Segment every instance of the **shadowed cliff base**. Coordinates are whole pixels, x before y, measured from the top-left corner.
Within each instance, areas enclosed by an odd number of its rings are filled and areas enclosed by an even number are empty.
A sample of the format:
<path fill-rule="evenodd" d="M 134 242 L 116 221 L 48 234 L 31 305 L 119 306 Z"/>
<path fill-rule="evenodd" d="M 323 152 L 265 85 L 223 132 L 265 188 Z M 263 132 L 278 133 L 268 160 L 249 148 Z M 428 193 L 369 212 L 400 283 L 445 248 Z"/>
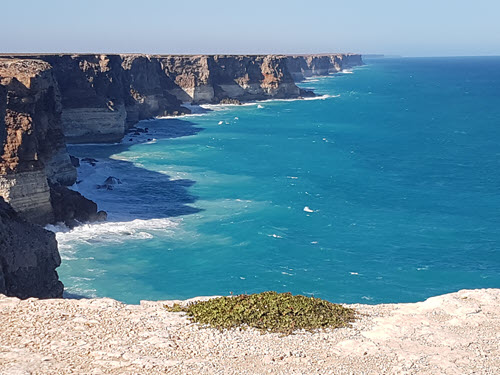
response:
<path fill-rule="evenodd" d="M 57 247 L 57 243 L 54 234 L 37 225 L 26 222 L 0 196 L 0 293 L 9 296 L 15 296 L 21 298 L 37 297 L 42 298 L 62 298 L 63 286 L 55 270 L 59 266 L 61 261 Z"/>
<path fill-rule="evenodd" d="M 204 128 L 196 127 L 194 123 L 186 120 L 170 118 L 141 122 L 126 135 L 122 143 L 110 145 L 69 145 L 70 153 L 80 159 L 79 180 L 76 186 L 77 190 L 98 203 L 99 207 L 109 212 L 109 221 L 124 221 L 138 219 L 146 220 L 151 219 L 160 219 L 197 213 L 203 210 L 190 206 L 199 198 L 189 193 L 188 189 L 197 182 L 189 179 L 173 179 L 168 175 L 143 168 L 128 160 L 121 160 L 114 156 L 125 152 L 135 145 L 147 142 L 153 138 L 157 141 L 199 134 Z M 153 124 L 162 122 L 161 129 Z M 148 197 L 145 204 L 144 196 Z"/>

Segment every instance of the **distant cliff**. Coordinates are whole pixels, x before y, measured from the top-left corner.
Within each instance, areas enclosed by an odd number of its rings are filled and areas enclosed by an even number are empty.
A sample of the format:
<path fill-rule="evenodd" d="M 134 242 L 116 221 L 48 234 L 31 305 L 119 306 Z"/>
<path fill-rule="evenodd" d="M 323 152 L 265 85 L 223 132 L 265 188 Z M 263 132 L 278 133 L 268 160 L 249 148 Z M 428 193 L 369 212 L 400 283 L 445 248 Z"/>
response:
<path fill-rule="evenodd" d="M 315 76 L 324 76 L 357 66 L 363 65 L 362 57 L 358 54 L 327 54 L 323 55 L 293 55 L 287 57 L 287 66 L 293 78 L 297 81 L 303 80 L 305 78 Z"/>
<path fill-rule="evenodd" d="M 274 55 L 113 55 L 63 54 L 59 55 L 27 55 L 14 57 L 39 59 L 49 63 L 57 80 L 62 100 L 62 123 L 67 141 L 71 143 L 103 143 L 120 141 L 129 127 L 139 121 L 157 116 L 174 115 L 189 113 L 182 103 L 202 103 L 239 102 L 277 98 L 297 98 L 314 94 L 297 88 L 294 82 L 312 75 L 324 75 L 363 63 L 360 55 L 348 54 L 291 56 Z"/>

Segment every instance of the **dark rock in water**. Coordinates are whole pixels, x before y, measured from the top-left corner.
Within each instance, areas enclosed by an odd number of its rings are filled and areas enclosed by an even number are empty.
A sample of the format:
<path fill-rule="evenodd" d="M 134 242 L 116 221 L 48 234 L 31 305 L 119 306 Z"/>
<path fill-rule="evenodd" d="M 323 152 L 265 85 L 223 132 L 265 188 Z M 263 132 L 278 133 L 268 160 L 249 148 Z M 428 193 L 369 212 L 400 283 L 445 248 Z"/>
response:
<path fill-rule="evenodd" d="M 131 139 L 130 137 L 129 142 L 133 141 L 132 137 Z"/>
<path fill-rule="evenodd" d="M 81 162 L 84 162 L 90 164 L 91 166 L 95 166 L 98 161 L 98 160 L 91 158 L 85 158 L 81 159 Z"/>
<path fill-rule="evenodd" d="M 71 155 L 70 156 L 71 164 L 75 167 L 80 167 L 80 160 L 78 158 Z"/>
<path fill-rule="evenodd" d="M 304 89 L 300 89 L 300 98 L 315 97 L 317 96 L 313 91 Z"/>
<path fill-rule="evenodd" d="M 115 177 L 111 176 L 107 178 L 102 185 L 97 185 L 97 188 L 100 189 L 113 190 L 114 185 L 122 184 L 121 180 Z"/>
<path fill-rule="evenodd" d="M 106 212 L 102 210 L 97 212 L 96 221 L 100 222 L 108 220 L 107 219 L 107 212 Z"/>
<path fill-rule="evenodd" d="M 136 128 L 136 132 L 140 133 L 144 133 L 147 131 L 145 129 L 141 128 Z"/>
<path fill-rule="evenodd" d="M 220 100 L 219 104 L 228 104 L 241 105 L 242 103 L 237 99 L 227 97 Z"/>
<path fill-rule="evenodd" d="M 132 134 L 132 135 L 139 136 L 137 135 L 141 135 L 141 133 L 137 131 Z"/>
<path fill-rule="evenodd" d="M 79 223 L 101 221 L 104 215 L 97 212 L 97 204 L 90 200 L 84 197 L 79 193 L 59 185 L 51 185 L 51 199 L 56 222 L 64 222 L 68 227 L 72 228 L 78 225 Z"/>
<path fill-rule="evenodd" d="M 108 185 L 121 184 L 122 184 L 121 180 L 115 177 L 111 176 L 109 176 L 104 182 L 104 184 Z"/>
<path fill-rule="evenodd" d="M 17 213 L 0 196 L 0 293 L 9 296 L 24 298 L 34 297 L 39 298 L 62 298 L 63 290 L 63 285 L 58 279 L 57 268 L 61 261 L 54 233 L 48 231 L 37 225 L 29 223 L 19 217 Z"/>

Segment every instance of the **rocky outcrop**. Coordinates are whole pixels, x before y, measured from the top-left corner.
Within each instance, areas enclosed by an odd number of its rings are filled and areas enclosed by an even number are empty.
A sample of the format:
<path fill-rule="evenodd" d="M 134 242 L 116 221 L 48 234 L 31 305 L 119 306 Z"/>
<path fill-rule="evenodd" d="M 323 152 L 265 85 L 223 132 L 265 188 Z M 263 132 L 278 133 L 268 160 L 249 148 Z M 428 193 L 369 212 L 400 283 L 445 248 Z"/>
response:
<path fill-rule="evenodd" d="M 57 298 L 62 297 L 63 285 L 58 279 L 56 269 L 61 262 L 54 233 L 48 231 L 39 226 L 26 222 L 0 197 L 0 294 L 22 298 L 34 297 L 43 298 Z"/>
<path fill-rule="evenodd" d="M 307 77 L 318 76 L 324 76 L 357 66 L 364 65 L 360 54 L 326 54 L 324 55 L 295 55 L 287 56 L 287 66 L 290 73 L 296 81 L 300 81 Z"/>
<path fill-rule="evenodd" d="M 0 96 L 0 135 L 2 140 L 0 152 L 0 193 L 21 216 L 33 222 L 42 224 L 53 221 L 53 216 L 48 183 L 70 185 L 76 181 L 76 170 L 73 166 L 67 153 L 61 119 L 60 93 L 50 65 L 46 62 L 35 60 L 10 60 L 0 59 L 0 85 L 2 92 Z"/>
<path fill-rule="evenodd" d="M 106 221 L 107 216 L 106 212 L 97 210 L 97 204 L 94 202 L 84 197 L 79 193 L 59 185 L 52 185 L 50 190 L 51 200 L 54 212 L 54 222 L 64 222 L 70 229 L 82 223 L 87 222 Z"/>

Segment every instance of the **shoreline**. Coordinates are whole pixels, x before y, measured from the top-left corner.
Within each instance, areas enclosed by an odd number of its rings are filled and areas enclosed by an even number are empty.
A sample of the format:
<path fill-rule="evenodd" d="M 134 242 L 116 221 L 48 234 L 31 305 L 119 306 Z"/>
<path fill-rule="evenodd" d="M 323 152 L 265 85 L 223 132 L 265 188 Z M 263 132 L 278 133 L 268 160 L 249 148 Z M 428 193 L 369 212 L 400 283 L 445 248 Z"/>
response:
<path fill-rule="evenodd" d="M 273 103 L 335 99 L 341 95 L 324 94 L 311 97 L 288 99 L 271 99 L 243 102 L 240 104 L 211 104 L 189 105 L 189 109 L 195 109 L 194 113 L 173 116 L 159 117 L 143 120 L 134 125 L 133 128 L 144 128 L 148 127 L 148 123 L 160 120 L 183 120 L 190 121 L 190 117 L 199 117 L 209 115 L 215 112 L 224 112 L 229 110 L 235 110 L 240 107 L 252 107 Z M 62 223 L 45 226 L 45 228 L 58 235 L 58 233 L 65 234 L 72 232 L 87 231 L 89 227 L 99 227 L 103 228 L 111 226 L 120 226 L 137 222 L 145 223 L 152 220 L 169 220 L 168 228 L 175 227 L 181 224 L 173 217 L 167 216 L 161 219 L 148 219 L 141 216 L 130 217 L 129 220 L 122 218 L 120 212 L 116 212 L 102 206 L 102 202 L 97 199 L 85 189 L 80 190 L 77 185 L 73 185 L 68 188 L 76 191 L 89 198 L 107 211 L 111 219 L 115 216 L 118 216 L 117 220 L 109 220 L 102 222 L 83 223 L 75 228 L 70 229 Z M 154 129 L 150 129 L 150 133 L 143 133 L 133 137 L 134 141 L 128 142 L 129 137 L 127 133 L 120 142 L 114 143 L 87 143 L 67 144 L 71 147 L 115 147 L 123 146 L 128 147 L 136 145 L 152 143 L 163 138 L 155 136 Z M 59 248 L 63 263 L 68 255 L 66 254 L 68 245 L 65 243 L 64 249 Z M 323 76 L 315 76 L 314 79 L 335 79 L 336 73 Z M 84 181 L 90 176 L 80 177 L 81 166 L 77 169 L 79 182 Z M 122 161 L 131 162 L 126 160 L 108 159 L 101 159 L 105 162 Z M 64 290 L 66 294 L 74 294 L 83 296 L 80 291 L 73 292 Z M 90 154 L 85 154 L 82 158 L 91 158 L 96 155 Z M 99 171 L 99 163 L 91 169 L 95 171 Z M 182 137 L 190 136 L 194 134 L 187 134 Z M 153 141 L 148 141 L 148 138 L 153 138 Z M 116 175 L 115 177 L 122 178 L 122 176 Z M 95 298 L 93 295 L 87 298 Z"/>
<path fill-rule="evenodd" d="M 500 332 L 500 289 L 476 289 L 437 296 L 418 303 L 371 305 L 356 304 L 347 306 L 356 308 L 358 318 L 350 327 L 311 333 L 301 332 L 288 336 L 261 333 L 252 329 L 219 331 L 200 327 L 192 323 L 181 313 L 168 312 L 162 307 L 167 301 L 141 301 L 141 305 L 126 305 L 111 299 L 59 299 L 45 300 L 8 298 L 0 295 L 0 320 L 3 328 L 0 334 L 0 373 L 86 373 L 137 374 L 183 373 L 198 374 L 214 373 L 241 374 L 269 373 L 278 374 L 349 374 L 356 373 L 457 374 L 470 373 L 493 374 L 500 368 L 500 353 L 498 347 L 498 336 Z"/>

